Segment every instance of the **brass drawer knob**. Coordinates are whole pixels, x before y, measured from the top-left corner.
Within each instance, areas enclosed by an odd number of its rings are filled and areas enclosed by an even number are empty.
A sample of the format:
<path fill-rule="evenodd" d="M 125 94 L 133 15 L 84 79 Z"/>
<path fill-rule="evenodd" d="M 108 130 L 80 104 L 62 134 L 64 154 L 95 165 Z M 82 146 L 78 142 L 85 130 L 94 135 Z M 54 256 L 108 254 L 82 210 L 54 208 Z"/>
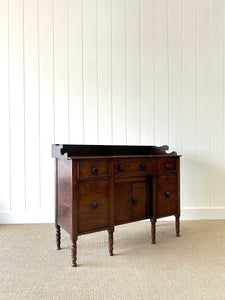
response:
<path fill-rule="evenodd" d="M 97 202 L 92 202 L 91 206 L 93 207 L 91 208 L 97 208 L 98 204 Z"/>
<path fill-rule="evenodd" d="M 165 196 L 168 197 L 170 197 L 170 192 L 165 192 Z"/>

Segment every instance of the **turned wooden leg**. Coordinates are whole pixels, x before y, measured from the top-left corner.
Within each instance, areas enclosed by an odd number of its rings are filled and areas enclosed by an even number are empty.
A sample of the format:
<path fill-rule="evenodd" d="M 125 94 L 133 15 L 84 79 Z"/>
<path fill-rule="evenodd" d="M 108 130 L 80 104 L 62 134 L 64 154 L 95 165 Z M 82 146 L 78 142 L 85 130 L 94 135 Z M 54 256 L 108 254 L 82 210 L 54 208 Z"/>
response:
<path fill-rule="evenodd" d="M 109 252 L 110 256 L 113 256 L 113 231 L 108 230 L 108 238 Z"/>
<path fill-rule="evenodd" d="M 60 231 L 61 227 L 57 224 L 56 225 L 56 240 L 57 250 L 60 250 L 62 248 L 60 247 L 61 241 L 61 232 Z"/>
<path fill-rule="evenodd" d="M 179 237 L 180 235 L 179 230 L 180 232 L 180 227 L 179 216 L 175 216 L 176 220 L 175 224 L 176 230 L 176 237 Z"/>
<path fill-rule="evenodd" d="M 152 240 L 152 244 L 153 244 L 157 243 L 155 241 L 155 236 L 156 232 L 155 228 L 156 220 L 155 219 L 151 219 L 151 226 Z"/>
<path fill-rule="evenodd" d="M 77 265 L 76 261 L 77 257 L 77 248 L 76 243 L 77 241 L 77 237 L 76 236 L 73 240 L 71 237 L 71 243 L 72 241 L 71 247 L 72 263 L 72 267 L 76 267 Z"/>

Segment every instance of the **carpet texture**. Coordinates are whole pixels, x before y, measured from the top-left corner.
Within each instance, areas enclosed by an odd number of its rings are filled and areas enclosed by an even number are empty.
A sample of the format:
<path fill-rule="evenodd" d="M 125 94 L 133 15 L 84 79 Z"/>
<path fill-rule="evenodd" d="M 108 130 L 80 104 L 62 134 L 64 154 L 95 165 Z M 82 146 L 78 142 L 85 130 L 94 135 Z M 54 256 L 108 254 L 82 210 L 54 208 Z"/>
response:
<path fill-rule="evenodd" d="M 174 222 L 157 222 L 156 245 L 151 245 L 150 223 L 146 221 L 117 226 L 114 235 L 114 256 L 110 257 L 108 253 L 108 246 L 107 231 L 80 236 L 77 244 L 78 268 L 71 268 L 70 241 L 69 234 L 62 230 L 62 250 L 56 251 L 55 234 L 54 224 L 14 225 L 0 225 L 0 299 L 49 299 L 114 300 L 150 299 L 165 300 L 200 299 L 225 300 L 225 220 L 219 221 L 181 221 L 181 234 L 179 238 L 175 237 Z"/>

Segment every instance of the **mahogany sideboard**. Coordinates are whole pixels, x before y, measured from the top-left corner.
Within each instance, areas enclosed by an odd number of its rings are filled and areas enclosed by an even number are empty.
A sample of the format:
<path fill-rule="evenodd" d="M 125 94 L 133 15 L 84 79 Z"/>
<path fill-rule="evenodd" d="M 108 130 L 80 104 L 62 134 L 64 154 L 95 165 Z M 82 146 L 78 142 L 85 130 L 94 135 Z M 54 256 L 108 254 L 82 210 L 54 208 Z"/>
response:
<path fill-rule="evenodd" d="M 60 145 L 52 145 L 52 155 L 55 159 L 55 194 L 56 198 L 55 209 L 56 241 L 57 249 L 60 249 L 60 229 L 61 227 L 69 233 L 71 238 L 72 266 L 76 266 L 76 255 L 77 251 L 76 243 L 79 235 L 90 233 L 102 230 L 108 230 L 109 254 L 113 256 L 113 234 L 115 225 L 147 219 L 150 219 L 151 223 L 152 243 L 155 244 L 156 234 L 155 224 L 158 218 L 175 215 L 175 222 L 176 236 L 179 236 L 180 198 L 180 156 L 175 152 L 167 153 L 168 146 L 157 147 L 151 146 L 79 145 L 62 144 Z"/>

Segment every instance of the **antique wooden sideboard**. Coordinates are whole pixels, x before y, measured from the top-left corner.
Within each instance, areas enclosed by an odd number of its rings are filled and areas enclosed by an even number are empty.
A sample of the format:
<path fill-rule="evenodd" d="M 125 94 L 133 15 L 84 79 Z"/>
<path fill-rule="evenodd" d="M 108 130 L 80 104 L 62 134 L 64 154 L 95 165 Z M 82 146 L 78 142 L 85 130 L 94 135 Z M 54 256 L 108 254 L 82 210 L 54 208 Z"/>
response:
<path fill-rule="evenodd" d="M 61 227 L 69 233 L 71 238 L 72 266 L 76 266 L 76 255 L 77 251 L 76 243 L 79 235 L 85 234 L 102 230 L 108 230 L 109 250 L 110 255 L 113 256 L 113 234 L 115 225 L 147 219 L 150 219 L 151 223 L 152 243 L 155 244 L 155 226 L 157 218 L 165 217 L 175 215 L 175 220 L 176 236 L 179 236 L 180 198 L 180 156 L 176 152 L 166 153 L 168 146 L 157 147 L 153 146 L 75 145 L 52 145 L 52 155 L 55 159 L 55 194 L 56 198 L 55 213 L 56 237 L 57 249 L 60 249 L 60 229 Z"/>

